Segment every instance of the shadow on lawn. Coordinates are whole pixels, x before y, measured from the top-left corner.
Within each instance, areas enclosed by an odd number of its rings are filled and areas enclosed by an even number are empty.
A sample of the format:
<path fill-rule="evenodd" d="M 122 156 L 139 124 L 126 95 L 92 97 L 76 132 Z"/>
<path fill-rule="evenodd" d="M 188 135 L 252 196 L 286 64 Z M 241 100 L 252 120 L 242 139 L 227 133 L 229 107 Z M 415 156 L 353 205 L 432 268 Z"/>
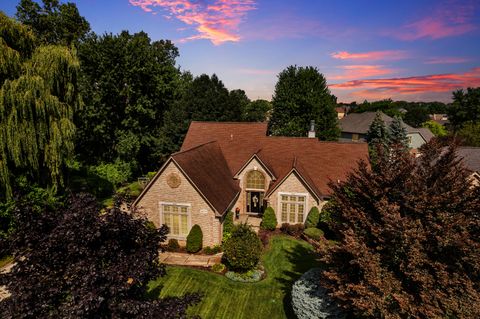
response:
<path fill-rule="evenodd" d="M 293 265 L 292 270 L 283 272 L 281 276 L 274 279 L 281 284 L 281 288 L 285 296 L 283 302 L 284 310 L 287 318 L 296 318 L 296 317 L 293 311 L 291 300 L 291 293 L 294 282 L 299 279 L 301 275 L 302 275 L 310 269 L 318 266 L 321 264 L 318 260 L 319 256 L 312 250 L 302 245 L 298 244 L 291 251 L 285 247 L 282 248 L 288 261 Z"/>

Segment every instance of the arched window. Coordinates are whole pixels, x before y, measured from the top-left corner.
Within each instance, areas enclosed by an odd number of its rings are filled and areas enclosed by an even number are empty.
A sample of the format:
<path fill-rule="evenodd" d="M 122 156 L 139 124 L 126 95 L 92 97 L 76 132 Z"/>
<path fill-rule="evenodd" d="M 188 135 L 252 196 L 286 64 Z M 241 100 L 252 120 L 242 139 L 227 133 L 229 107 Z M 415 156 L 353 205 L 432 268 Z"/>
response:
<path fill-rule="evenodd" d="M 247 175 L 246 184 L 246 188 L 255 189 L 259 189 L 264 190 L 265 188 L 265 178 L 263 174 L 261 172 L 253 170 L 254 171 L 250 171 Z"/>

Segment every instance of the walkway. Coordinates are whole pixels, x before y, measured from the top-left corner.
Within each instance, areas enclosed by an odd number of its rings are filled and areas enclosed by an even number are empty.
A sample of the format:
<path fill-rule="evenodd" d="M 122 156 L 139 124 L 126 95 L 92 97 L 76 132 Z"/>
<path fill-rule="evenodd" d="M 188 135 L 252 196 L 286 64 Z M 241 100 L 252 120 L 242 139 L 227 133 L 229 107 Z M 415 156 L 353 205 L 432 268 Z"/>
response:
<path fill-rule="evenodd" d="M 256 233 L 258 233 L 262 219 L 261 217 L 253 216 L 245 214 L 241 214 L 239 217 L 239 219 L 234 219 L 234 223 L 237 224 L 241 223 L 245 223 L 249 224 Z"/>
<path fill-rule="evenodd" d="M 172 265 L 181 265 L 188 266 L 203 267 L 207 268 L 212 266 L 221 262 L 221 260 L 223 253 L 218 254 L 214 255 L 196 255 L 184 253 L 169 252 L 165 252 L 160 254 L 160 262 L 165 264 Z"/>

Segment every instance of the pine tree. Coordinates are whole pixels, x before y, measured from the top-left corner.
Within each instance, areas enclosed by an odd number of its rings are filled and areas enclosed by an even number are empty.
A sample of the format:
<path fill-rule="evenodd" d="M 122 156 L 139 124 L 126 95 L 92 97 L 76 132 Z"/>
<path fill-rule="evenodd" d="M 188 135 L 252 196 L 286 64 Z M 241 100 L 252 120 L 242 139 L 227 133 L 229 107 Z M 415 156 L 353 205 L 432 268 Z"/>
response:
<path fill-rule="evenodd" d="M 377 112 L 375 117 L 368 130 L 367 135 L 367 141 L 371 147 L 372 146 L 378 144 L 384 145 L 386 147 L 389 142 L 389 132 L 382 118 L 382 112 Z"/>
<path fill-rule="evenodd" d="M 27 175 L 36 182 L 42 182 L 55 188 L 63 183 L 62 174 L 62 167 L 73 156 L 75 127 L 73 123 L 74 111 L 81 107 L 81 100 L 77 87 L 79 64 L 74 51 L 62 46 L 41 46 L 34 49 L 34 36 L 27 28 L 0 13 L 0 46 L 7 54 L 0 58 L 5 60 L 8 67 L 3 70 L 3 81 L 0 86 L 0 186 L 8 198 L 12 193 L 11 175 L 16 171 Z"/>
<path fill-rule="evenodd" d="M 397 145 L 406 148 L 408 148 L 409 143 L 407 135 L 407 131 L 405 127 L 405 125 L 402 120 L 399 116 L 395 116 L 389 127 L 389 143 L 392 145 Z"/>

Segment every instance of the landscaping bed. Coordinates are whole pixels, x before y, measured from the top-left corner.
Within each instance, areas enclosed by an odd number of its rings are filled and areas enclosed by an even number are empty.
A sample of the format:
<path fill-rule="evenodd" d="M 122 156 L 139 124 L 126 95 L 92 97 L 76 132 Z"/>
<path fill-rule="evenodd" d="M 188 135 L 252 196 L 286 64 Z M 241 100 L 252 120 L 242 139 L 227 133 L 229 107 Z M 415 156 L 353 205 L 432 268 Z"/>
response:
<path fill-rule="evenodd" d="M 319 266 L 313 247 L 304 241 L 281 235 L 275 235 L 269 239 L 269 246 L 263 254 L 261 260 L 266 272 L 266 279 L 255 283 L 248 283 L 236 282 L 213 272 L 183 267 L 167 266 L 167 275 L 150 283 L 151 294 L 155 294 L 156 288 L 163 287 L 160 293 L 160 297 L 171 296 L 180 296 L 186 293 L 203 292 L 204 296 L 201 302 L 190 309 L 190 313 L 199 315 L 203 318 L 290 318 L 294 316 L 292 311 L 290 295 L 293 283 L 304 273 L 310 269 Z"/>

